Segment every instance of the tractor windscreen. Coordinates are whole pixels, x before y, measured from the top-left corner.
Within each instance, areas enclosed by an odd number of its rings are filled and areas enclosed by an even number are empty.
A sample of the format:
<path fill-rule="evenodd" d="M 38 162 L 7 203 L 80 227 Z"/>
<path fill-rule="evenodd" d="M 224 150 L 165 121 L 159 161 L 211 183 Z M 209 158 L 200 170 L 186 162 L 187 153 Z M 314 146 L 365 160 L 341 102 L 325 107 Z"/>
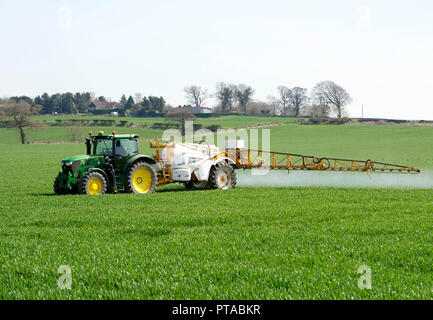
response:
<path fill-rule="evenodd" d="M 133 154 L 137 154 L 138 152 L 138 147 L 137 140 L 133 139 L 117 139 L 115 143 L 115 154 L 124 157 L 126 157 Z"/>
<path fill-rule="evenodd" d="M 113 140 L 109 139 L 96 139 L 94 143 L 94 154 L 97 155 L 103 155 L 110 156 L 112 155 L 113 147 Z"/>

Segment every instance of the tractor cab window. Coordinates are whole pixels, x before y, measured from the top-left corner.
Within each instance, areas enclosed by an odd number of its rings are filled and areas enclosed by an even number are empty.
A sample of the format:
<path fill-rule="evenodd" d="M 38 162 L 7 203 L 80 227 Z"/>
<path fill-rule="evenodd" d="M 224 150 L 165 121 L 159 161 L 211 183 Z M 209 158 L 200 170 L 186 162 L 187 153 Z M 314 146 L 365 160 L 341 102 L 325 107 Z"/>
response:
<path fill-rule="evenodd" d="M 112 149 L 113 151 L 112 145 L 113 141 L 112 140 L 104 139 L 97 139 L 95 140 L 94 149 L 94 154 L 99 155 L 111 156 L 112 154 Z"/>
<path fill-rule="evenodd" d="M 138 148 L 137 141 L 134 139 L 119 139 L 115 140 L 115 155 L 118 155 L 122 157 L 126 157 L 132 154 L 137 154 L 138 152 Z"/>

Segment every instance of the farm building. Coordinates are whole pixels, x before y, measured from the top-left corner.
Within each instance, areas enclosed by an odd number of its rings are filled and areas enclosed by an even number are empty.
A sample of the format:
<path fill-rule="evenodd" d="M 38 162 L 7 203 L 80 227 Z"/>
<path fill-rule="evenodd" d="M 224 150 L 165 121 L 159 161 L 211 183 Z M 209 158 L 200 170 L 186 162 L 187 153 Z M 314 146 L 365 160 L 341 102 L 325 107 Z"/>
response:
<path fill-rule="evenodd" d="M 190 110 L 190 112 L 195 113 L 211 113 L 212 109 L 207 107 L 191 107 Z"/>
<path fill-rule="evenodd" d="M 175 109 L 177 110 L 184 110 L 188 111 L 192 113 L 211 113 L 212 111 L 212 109 L 207 107 L 202 107 L 184 106 L 180 106 Z"/>
<path fill-rule="evenodd" d="M 97 110 L 111 110 L 122 109 L 123 107 L 124 106 L 120 103 L 114 102 L 108 102 L 94 101 L 88 106 L 88 110 L 91 112 Z"/>

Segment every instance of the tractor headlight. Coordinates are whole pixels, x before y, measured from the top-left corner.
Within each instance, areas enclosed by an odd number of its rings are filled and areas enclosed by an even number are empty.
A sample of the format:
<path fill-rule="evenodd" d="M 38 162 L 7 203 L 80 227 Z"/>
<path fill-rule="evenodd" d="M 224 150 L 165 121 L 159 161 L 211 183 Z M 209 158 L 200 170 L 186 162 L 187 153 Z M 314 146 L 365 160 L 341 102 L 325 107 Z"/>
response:
<path fill-rule="evenodd" d="M 64 165 L 67 166 L 71 166 L 72 164 L 72 162 L 65 162 Z"/>

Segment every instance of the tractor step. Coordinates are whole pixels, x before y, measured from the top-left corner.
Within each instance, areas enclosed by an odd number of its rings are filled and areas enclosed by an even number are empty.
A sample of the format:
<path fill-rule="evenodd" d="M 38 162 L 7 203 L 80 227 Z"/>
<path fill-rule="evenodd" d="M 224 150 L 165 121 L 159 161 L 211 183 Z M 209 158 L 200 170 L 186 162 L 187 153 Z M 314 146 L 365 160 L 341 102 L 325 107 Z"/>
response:
<path fill-rule="evenodd" d="M 115 176 L 116 189 L 121 191 L 124 190 L 124 182 L 119 173 L 117 172 L 116 171 Z"/>

